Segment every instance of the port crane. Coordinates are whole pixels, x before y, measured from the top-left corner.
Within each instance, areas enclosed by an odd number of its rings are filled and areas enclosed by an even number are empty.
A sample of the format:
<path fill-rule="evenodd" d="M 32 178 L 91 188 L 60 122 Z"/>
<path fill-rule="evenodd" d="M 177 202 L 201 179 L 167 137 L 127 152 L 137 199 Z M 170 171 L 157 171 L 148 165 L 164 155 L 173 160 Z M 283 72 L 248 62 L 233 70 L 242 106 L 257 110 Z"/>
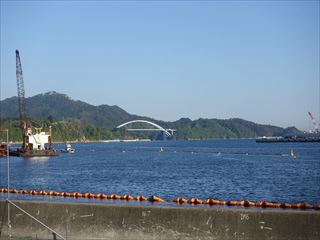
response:
<path fill-rule="evenodd" d="M 25 93 L 23 75 L 22 68 L 19 51 L 17 49 L 16 51 L 16 77 L 17 83 L 18 101 L 18 105 L 20 121 L 20 127 L 22 131 L 22 137 L 23 141 L 22 146 L 22 151 L 26 151 L 27 149 L 27 129 L 31 127 L 27 120 L 26 109 L 25 97 Z"/>
<path fill-rule="evenodd" d="M 309 117 L 310 116 L 312 123 L 314 127 L 314 132 L 320 134 L 319 126 L 318 125 L 311 112 L 308 112 Z"/>
<path fill-rule="evenodd" d="M 57 151 L 53 150 L 51 144 L 51 125 L 48 132 L 42 132 L 40 128 L 35 128 L 35 133 L 32 132 L 31 125 L 27 118 L 24 83 L 21 60 L 19 52 L 20 51 L 16 50 L 16 76 L 18 96 L 18 103 L 20 122 L 20 126 L 22 133 L 22 138 L 23 140 L 21 148 L 14 152 L 11 152 L 15 155 L 27 157 L 40 156 L 55 156 L 59 155 Z"/>

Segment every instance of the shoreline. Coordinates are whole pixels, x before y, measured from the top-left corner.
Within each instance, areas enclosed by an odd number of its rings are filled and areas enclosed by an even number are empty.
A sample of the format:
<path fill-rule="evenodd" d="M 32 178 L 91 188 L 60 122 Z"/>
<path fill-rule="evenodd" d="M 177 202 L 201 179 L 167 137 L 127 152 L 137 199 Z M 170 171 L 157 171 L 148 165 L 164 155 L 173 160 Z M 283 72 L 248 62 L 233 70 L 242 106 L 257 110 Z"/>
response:
<path fill-rule="evenodd" d="M 69 143 L 73 144 L 86 143 L 104 143 L 123 142 L 165 142 L 184 141 L 224 141 L 233 140 L 231 141 L 240 140 L 255 140 L 255 138 L 227 138 L 229 139 L 223 138 L 213 138 L 211 139 L 187 139 L 167 140 L 162 140 L 142 139 L 120 139 L 94 140 L 78 141 L 74 140 L 62 141 L 53 141 L 52 144 L 62 144 Z M 15 142 L 11 141 L 10 144 L 22 144 L 22 142 Z"/>

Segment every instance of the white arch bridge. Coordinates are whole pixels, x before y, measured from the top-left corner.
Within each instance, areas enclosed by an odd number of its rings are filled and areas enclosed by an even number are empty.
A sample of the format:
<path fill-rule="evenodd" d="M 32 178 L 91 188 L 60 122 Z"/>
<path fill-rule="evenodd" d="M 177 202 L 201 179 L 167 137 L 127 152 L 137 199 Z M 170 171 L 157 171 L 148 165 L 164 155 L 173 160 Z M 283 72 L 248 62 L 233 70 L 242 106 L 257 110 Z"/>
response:
<path fill-rule="evenodd" d="M 144 120 L 133 120 L 122 124 L 116 127 L 115 129 L 119 129 L 127 125 L 135 123 L 145 123 L 150 125 L 156 128 L 147 128 L 143 129 L 131 128 L 125 130 L 129 131 L 161 131 L 167 136 L 165 137 L 169 137 L 173 136 L 173 135 L 176 130 L 177 129 L 165 129 L 159 125 L 150 121 Z"/>

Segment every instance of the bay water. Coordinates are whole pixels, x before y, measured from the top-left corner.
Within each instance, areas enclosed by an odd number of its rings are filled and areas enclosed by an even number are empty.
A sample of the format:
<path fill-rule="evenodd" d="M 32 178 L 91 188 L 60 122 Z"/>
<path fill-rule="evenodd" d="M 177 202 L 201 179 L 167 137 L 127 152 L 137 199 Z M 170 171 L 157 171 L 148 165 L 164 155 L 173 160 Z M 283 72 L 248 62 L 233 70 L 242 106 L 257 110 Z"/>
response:
<path fill-rule="evenodd" d="M 123 194 L 150 196 L 156 195 L 166 200 L 182 197 L 189 199 L 195 197 L 205 200 L 211 198 L 228 201 L 233 200 L 241 200 L 281 202 L 287 202 L 294 203 L 300 201 L 306 202 L 311 204 L 320 203 L 320 143 L 257 143 L 253 140 L 214 140 L 206 141 L 199 140 L 195 141 L 160 141 L 138 142 L 84 143 L 74 144 L 75 154 L 61 153 L 59 157 L 28 159 L 17 157 L 10 157 L 10 184 L 12 188 L 29 190 L 33 189 L 51 191 L 86 192 L 124 195 Z M 7 163 L 6 158 L 0 158 L 0 187 L 7 187 Z M 66 145 L 60 144 L 55 144 L 54 149 L 63 149 Z M 12 198 L 20 198 L 17 194 L 12 194 Z M 5 198 L 6 194 L 0 194 L 1 198 Z M 290 154 L 293 150 L 295 157 Z"/>

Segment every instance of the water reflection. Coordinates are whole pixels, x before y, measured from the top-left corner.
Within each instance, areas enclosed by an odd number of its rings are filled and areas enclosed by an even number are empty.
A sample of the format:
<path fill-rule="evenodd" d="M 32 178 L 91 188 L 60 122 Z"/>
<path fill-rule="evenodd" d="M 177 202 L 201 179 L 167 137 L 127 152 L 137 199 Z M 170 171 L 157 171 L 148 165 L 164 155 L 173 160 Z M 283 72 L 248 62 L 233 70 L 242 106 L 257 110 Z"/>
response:
<path fill-rule="evenodd" d="M 41 162 L 41 161 L 45 162 L 50 160 L 51 158 L 52 157 L 42 156 L 39 156 L 35 157 L 31 157 L 29 158 L 25 157 L 24 159 L 28 161 L 37 161 Z"/>

